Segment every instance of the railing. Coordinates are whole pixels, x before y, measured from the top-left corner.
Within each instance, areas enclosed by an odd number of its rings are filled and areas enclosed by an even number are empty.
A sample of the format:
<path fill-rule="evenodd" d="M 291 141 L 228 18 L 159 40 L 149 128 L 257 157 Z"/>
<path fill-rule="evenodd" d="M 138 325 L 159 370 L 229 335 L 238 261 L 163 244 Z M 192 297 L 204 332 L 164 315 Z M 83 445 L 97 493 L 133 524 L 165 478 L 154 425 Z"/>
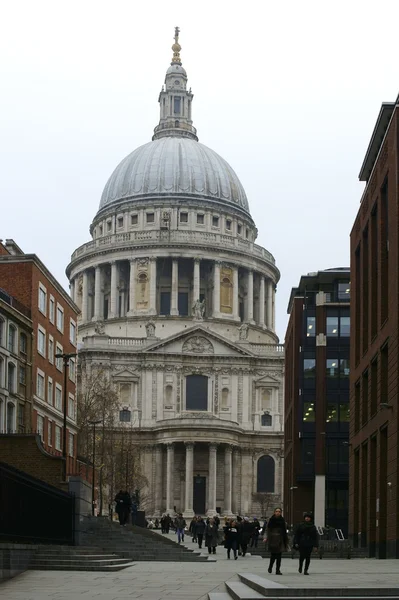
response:
<path fill-rule="evenodd" d="M 127 346 L 142 346 L 149 342 L 147 338 L 123 338 L 111 337 L 109 338 L 108 339 L 108 345 Z"/>
<path fill-rule="evenodd" d="M 4 289 L 0 288 L 0 299 L 2 300 L 17 310 L 21 313 L 29 318 L 31 318 L 31 310 L 6 292 Z"/>
<path fill-rule="evenodd" d="M 283 354 L 285 350 L 284 344 L 278 344 L 258 343 L 249 343 L 249 349 L 253 352 L 259 354 L 265 354 L 276 353 Z"/>
<path fill-rule="evenodd" d="M 125 244 L 129 242 L 144 242 L 177 243 L 182 242 L 194 245 L 207 245 L 219 247 L 237 248 L 243 252 L 257 256 L 275 265 L 275 260 L 272 254 L 262 247 L 250 241 L 228 235 L 210 232 L 192 231 L 184 231 L 178 230 L 172 231 L 148 230 L 137 231 L 114 234 L 102 237 L 82 245 L 71 255 L 73 260 L 95 249 L 105 246 L 116 246 Z"/>
<path fill-rule="evenodd" d="M 0 541 L 66 544 L 74 544 L 74 530 L 75 502 L 74 497 L 24 473 L 4 463 L 0 463 Z"/>

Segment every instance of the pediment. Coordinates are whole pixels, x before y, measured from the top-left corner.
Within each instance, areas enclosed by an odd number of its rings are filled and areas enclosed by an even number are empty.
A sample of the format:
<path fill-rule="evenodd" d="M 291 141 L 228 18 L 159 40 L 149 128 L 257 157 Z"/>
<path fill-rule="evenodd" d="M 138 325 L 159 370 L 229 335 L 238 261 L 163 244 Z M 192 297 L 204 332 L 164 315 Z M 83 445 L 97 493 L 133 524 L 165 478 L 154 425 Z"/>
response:
<path fill-rule="evenodd" d="M 279 387 L 281 384 L 281 380 L 271 375 L 267 374 L 255 381 L 256 388 L 257 387 Z"/>
<path fill-rule="evenodd" d="M 230 341 L 204 327 L 198 326 L 194 326 L 188 330 L 174 335 L 161 341 L 158 341 L 153 345 L 145 350 L 145 353 L 161 353 L 176 354 L 210 356 L 253 356 L 249 352 Z"/>
<path fill-rule="evenodd" d="M 116 380 L 120 379 L 121 380 L 127 380 L 131 381 L 138 378 L 138 374 L 134 371 L 130 369 L 126 368 L 119 369 L 117 368 L 113 370 L 114 374 L 113 375 L 113 379 Z"/>

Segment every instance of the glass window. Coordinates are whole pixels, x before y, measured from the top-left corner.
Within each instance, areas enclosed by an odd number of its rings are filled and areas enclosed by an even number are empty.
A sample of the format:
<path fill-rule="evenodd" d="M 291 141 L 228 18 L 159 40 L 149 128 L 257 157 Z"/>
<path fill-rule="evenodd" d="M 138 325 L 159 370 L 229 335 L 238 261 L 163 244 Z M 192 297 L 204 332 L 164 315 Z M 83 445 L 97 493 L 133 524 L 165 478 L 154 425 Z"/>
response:
<path fill-rule="evenodd" d="M 349 358 L 345 359 L 340 359 L 340 377 L 343 378 L 348 378 L 350 373 L 350 362 Z"/>
<path fill-rule="evenodd" d="M 50 336 L 49 335 L 48 350 L 48 358 L 49 362 L 53 364 L 54 362 L 54 342 L 52 337 Z"/>
<path fill-rule="evenodd" d="M 174 99 L 174 114 L 180 114 L 181 100 L 181 98 L 177 96 L 175 96 Z"/>
<path fill-rule="evenodd" d="M 119 418 L 120 422 L 130 422 L 131 420 L 131 411 L 127 409 L 122 409 L 119 414 Z"/>
<path fill-rule="evenodd" d="M 64 313 L 62 307 L 58 306 L 57 307 L 57 329 L 62 332 L 63 332 L 64 328 Z"/>
<path fill-rule="evenodd" d="M 50 421 L 48 421 L 47 440 L 47 444 L 50 446 L 52 446 L 52 422 Z"/>
<path fill-rule="evenodd" d="M 16 368 L 14 364 L 12 363 L 8 363 L 8 391 L 11 393 L 15 393 L 16 384 L 15 380 Z"/>
<path fill-rule="evenodd" d="M 69 364 L 69 379 L 74 382 L 75 382 L 76 372 L 76 366 L 75 361 L 74 359 L 70 359 Z"/>
<path fill-rule="evenodd" d="M 16 328 L 12 325 L 9 326 L 8 339 L 8 350 L 13 353 L 15 353 L 16 349 Z"/>
<path fill-rule="evenodd" d="M 64 370 L 63 369 L 63 361 L 62 357 L 57 357 L 56 360 L 56 368 L 60 371 Z M 58 344 L 57 343 L 56 350 L 56 354 L 62 354 L 63 352 L 63 348 Z"/>
<path fill-rule="evenodd" d="M 5 338 L 4 331 L 5 323 L 4 319 L 0 317 L 0 346 L 2 346 L 4 347 L 5 342 Z"/>
<path fill-rule="evenodd" d="M 316 333 L 316 318 L 313 316 L 309 316 L 311 317 L 307 317 L 306 326 L 306 336 L 309 337 L 315 337 Z"/>
<path fill-rule="evenodd" d="M 71 433 L 69 433 L 68 446 L 68 453 L 71 458 L 74 454 L 74 435 Z"/>
<path fill-rule="evenodd" d="M 13 403 L 8 401 L 7 406 L 7 419 L 6 417 L 7 423 L 7 433 L 11 433 L 15 431 L 15 407 Z"/>
<path fill-rule="evenodd" d="M 314 378 L 315 376 L 316 360 L 313 358 L 305 358 L 304 361 L 304 378 Z"/>
<path fill-rule="evenodd" d="M 179 315 L 182 316 L 188 316 L 188 307 L 189 309 L 188 302 L 188 293 L 186 292 L 178 292 L 178 307 Z"/>
<path fill-rule="evenodd" d="M 138 216 L 136 213 L 135 215 L 131 215 L 131 225 L 137 225 L 138 223 Z"/>
<path fill-rule="evenodd" d="M 257 492 L 264 493 L 274 493 L 275 489 L 275 463 L 273 458 L 269 455 L 265 455 L 260 457 L 257 464 Z"/>
<path fill-rule="evenodd" d="M 326 374 L 327 378 L 336 378 L 338 377 L 339 369 L 339 359 L 337 358 L 335 359 L 327 359 L 326 362 Z"/>
<path fill-rule="evenodd" d="M 350 420 L 350 407 L 349 403 L 341 403 L 340 406 L 340 422 L 349 422 Z"/>
<path fill-rule="evenodd" d="M 54 323 L 55 315 L 55 301 L 53 297 L 51 296 L 50 295 L 49 308 L 49 319 L 51 323 Z"/>
<path fill-rule="evenodd" d="M 37 385 L 36 392 L 38 397 L 42 399 L 44 399 L 44 387 L 45 379 L 43 375 L 39 373 L 37 375 Z"/>
<path fill-rule="evenodd" d="M 146 213 L 146 222 L 149 223 L 154 223 L 155 221 L 155 213 Z"/>
<path fill-rule="evenodd" d="M 204 214 L 197 214 L 197 224 L 204 224 Z"/>
<path fill-rule="evenodd" d="M 110 232 L 112 227 L 112 225 L 111 221 L 107 221 L 107 232 Z"/>
<path fill-rule="evenodd" d="M 208 411 L 208 377 L 201 375 L 189 375 L 186 379 L 186 410 L 203 411 Z"/>
<path fill-rule="evenodd" d="M 19 350 L 21 354 L 27 354 L 27 336 L 23 333 L 21 333 L 20 336 L 20 346 Z"/>
<path fill-rule="evenodd" d="M 46 314 L 46 304 L 47 294 L 45 290 L 40 285 L 39 290 L 39 310 L 44 314 Z"/>
<path fill-rule="evenodd" d="M 327 406 L 326 423 L 332 422 L 338 422 L 339 418 L 338 405 L 337 403 L 328 403 Z"/>
<path fill-rule="evenodd" d="M 338 337 L 338 317 L 327 317 L 326 322 L 326 335 L 329 337 Z"/>
<path fill-rule="evenodd" d="M 261 425 L 264 426 L 272 426 L 272 416 L 269 414 L 262 414 L 261 417 Z"/>
<path fill-rule="evenodd" d="M 242 226 L 243 225 L 239 224 L 237 226 L 237 234 L 240 235 L 242 234 Z"/>
<path fill-rule="evenodd" d="M 183 223 L 188 223 L 188 213 L 186 212 L 181 212 L 180 215 L 180 222 Z"/>
<path fill-rule="evenodd" d="M 61 429 L 60 427 L 56 425 L 55 428 L 55 447 L 57 450 L 61 450 Z"/>
<path fill-rule="evenodd" d="M 348 316 L 346 317 L 340 317 L 340 333 L 341 337 L 349 337 L 350 335 L 350 317 Z"/>
<path fill-rule="evenodd" d="M 21 365 L 20 364 L 19 371 L 19 383 L 22 385 L 26 385 L 26 370 L 25 366 Z"/>
<path fill-rule="evenodd" d="M 338 286 L 338 299 L 344 301 L 350 301 L 350 282 L 345 282 L 343 283 L 339 283 Z"/>
<path fill-rule="evenodd" d="M 123 217 L 118 217 L 117 223 L 118 227 L 118 228 L 122 228 L 123 226 Z"/>
<path fill-rule="evenodd" d="M 227 219 L 226 222 L 226 230 L 231 231 L 232 227 L 232 221 L 229 219 Z"/>
<path fill-rule="evenodd" d="M 170 313 L 171 301 L 171 293 L 169 292 L 161 292 L 160 295 L 160 315 L 169 315 Z"/>
<path fill-rule="evenodd" d="M 48 404 L 53 405 L 53 382 L 51 378 L 48 378 L 48 387 L 47 400 Z"/>
<path fill-rule="evenodd" d="M 75 345 L 76 343 L 76 325 L 71 319 L 70 324 L 70 339 L 71 343 Z"/>
<path fill-rule="evenodd" d="M 303 421 L 308 422 L 313 422 L 315 421 L 315 417 L 314 402 L 304 402 L 303 407 Z"/>
<path fill-rule="evenodd" d="M 219 217 L 217 216 L 213 216 L 212 219 L 212 226 L 215 227 L 219 227 Z"/>
<path fill-rule="evenodd" d="M 45 356 L 46 348 L 46 334 L 40 328 L 38 331 L 38 352 L 43 356 Z"/>
<path fill-rule="evenodd" d="M 57 383 L 55 390 L 55 408 L 59 410 L 60 412 L 62 409 L 62 389 Z"/>
<path fill-rule="evenodd" d="M 74 419 L 75 417 L 75 405 L 74 396 L 70 394 L 68 400 L 68 414 L 71 419 Z"/>
<path fill-rule="evenodd" d="M 37 431 L 39 434 L 43 442 L 44 423 L 44 419 L 41 415 L 37 415 Z"/>

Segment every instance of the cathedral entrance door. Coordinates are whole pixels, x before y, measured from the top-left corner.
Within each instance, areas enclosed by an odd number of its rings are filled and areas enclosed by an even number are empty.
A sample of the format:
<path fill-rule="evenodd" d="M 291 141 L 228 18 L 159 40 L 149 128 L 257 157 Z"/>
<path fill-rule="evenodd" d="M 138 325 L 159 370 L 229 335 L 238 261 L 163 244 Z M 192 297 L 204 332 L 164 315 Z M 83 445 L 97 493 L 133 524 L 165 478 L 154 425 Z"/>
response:
<path fill-rule="evenodd" d="M 195 476 L 193 484 L 193 510 L 196 515 L 204 515 L 206 507 L 206 478 L 202 476 Z"/>

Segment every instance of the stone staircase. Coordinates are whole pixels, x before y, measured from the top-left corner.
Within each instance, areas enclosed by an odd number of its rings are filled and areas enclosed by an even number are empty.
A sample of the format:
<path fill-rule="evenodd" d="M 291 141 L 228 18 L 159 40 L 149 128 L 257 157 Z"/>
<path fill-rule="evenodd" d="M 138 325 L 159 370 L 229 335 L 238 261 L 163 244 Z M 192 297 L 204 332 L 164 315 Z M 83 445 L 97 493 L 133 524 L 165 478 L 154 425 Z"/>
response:
<path fill-rule="evenodd" d="M 129 558 L 122 558 L 114 553 L 102 551 L 98 548 L 86 547 L 62 546 L 56 546 L 41 546 L 35 554 L 30 563 L 29 569 L 38 570 L 86 571 L 93 571 L 110 572 L 119 571 L 134 564 Z"/>
<path fill-rule="evenodd" d="M 225 582 L 226 591 L 222 592 L 214 592 L 208 593 L 208 600 L 292 600 L 296 599 L 309 600 L 316 598 L 320 600 L 359 600 L 363 598 L 372 598 L 375 600 L 399 600 L 399 589 L 383 589 L 373 588 L 361 589 L 363 588 L 349 589 L 335 588 L 331 589 L 321 588 L 289 588 L 283 585 L 256 575 L 255 574 L 238 574 L 239 580 Z"/>

